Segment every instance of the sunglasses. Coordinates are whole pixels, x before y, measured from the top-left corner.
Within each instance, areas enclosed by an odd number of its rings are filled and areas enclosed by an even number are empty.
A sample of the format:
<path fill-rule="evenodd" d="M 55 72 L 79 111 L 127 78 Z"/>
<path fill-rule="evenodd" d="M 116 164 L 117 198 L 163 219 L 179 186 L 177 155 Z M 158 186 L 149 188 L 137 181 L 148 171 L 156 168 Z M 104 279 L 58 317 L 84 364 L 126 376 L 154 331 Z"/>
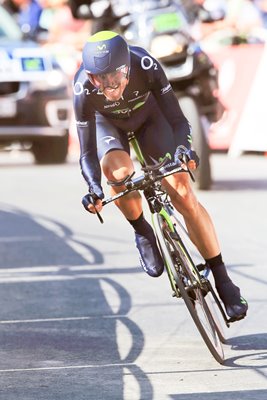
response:
<path fill-rule="evenodd" d="M 107 88 L 114 89 L 118 88 L 123 80 L 127 77 L 128 67 L 124 67 L 116 71 L 104 74 L 88 74 L 89 78 L 95 87 L 96 87 L 102 90 L 102 91 L 106 89 Z"/>

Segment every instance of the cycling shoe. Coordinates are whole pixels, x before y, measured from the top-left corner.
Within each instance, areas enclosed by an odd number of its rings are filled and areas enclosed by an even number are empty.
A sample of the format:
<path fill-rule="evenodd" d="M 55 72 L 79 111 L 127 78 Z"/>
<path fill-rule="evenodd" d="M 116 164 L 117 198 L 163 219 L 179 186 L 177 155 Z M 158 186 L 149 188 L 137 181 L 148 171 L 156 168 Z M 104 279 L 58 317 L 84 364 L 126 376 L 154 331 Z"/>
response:
<path fill-rule="evenodd" d="M 157 245 L 154 233 L 150 233 L 145 236 L 135 233 L 135 240 L 136 246 L 139 252 L 140 263 L 145 272 L 152 277 L 156 277 L 160 276 L 163 272 L 164 268 L 164 264 Z"/>
<path fill-rule="evenodd" d="M 248 308 L 248 304 L 246 300 L 240 295 L 240 290 L 237 286 L 236 287 L 230 279 L 229 281 L 216 286 L 217 291 L 221 299 L 225 306 L 226 312 L 230 318 L 230 322 L 231 322 L 243 319 L 246 315 Z"/>

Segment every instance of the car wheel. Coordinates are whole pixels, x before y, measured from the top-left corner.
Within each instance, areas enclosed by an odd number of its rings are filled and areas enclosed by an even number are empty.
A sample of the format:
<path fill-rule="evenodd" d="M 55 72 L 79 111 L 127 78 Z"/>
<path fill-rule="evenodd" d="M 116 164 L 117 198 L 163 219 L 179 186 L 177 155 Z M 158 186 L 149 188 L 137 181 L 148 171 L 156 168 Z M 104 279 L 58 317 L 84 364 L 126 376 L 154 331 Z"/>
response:
<path fill-rule="evenodd" d="M 36 163 L 41 164 L 51 164 L 56 163 L 54 164 L 65 163 L 68 152 L 69 140 L 69 135 L 67 132 L 64 137 L 43 138 L 39 141 L 33 143 L 32 148 L 32 152 L 35 158 Z"/>

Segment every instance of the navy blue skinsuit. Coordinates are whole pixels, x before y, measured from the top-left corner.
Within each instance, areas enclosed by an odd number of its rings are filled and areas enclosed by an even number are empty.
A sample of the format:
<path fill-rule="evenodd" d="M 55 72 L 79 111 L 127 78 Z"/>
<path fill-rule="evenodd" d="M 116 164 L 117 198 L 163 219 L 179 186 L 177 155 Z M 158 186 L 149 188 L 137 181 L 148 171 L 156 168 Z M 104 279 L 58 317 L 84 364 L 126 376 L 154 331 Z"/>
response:
<path fill-rule="evenodd" d="M 82 64 L 76 74 L 73 82 L 74 98 L 74 108 L 81 151 L 80 162 L 83 176 L 88 184 L 90 190 L 102 198 L 101 175 L 99 160 L 108 152 L 114 149 L 120 149 L 129 152 L 129 146 L 126 132 L 134 131 L 146 161 L 150 164 L 157 162 L 168 153 L 173 157 L 178 145 L 183 145 L 190 149 L 190 125 L 182 112 L 177 99 L 165 74 L 159 62 L 155 59 L 143 48 L 130 46 L 131 62 L 129 81 L 121 99 L 117 101 L 110 101 L 96 88 L 90 82 Z"/>

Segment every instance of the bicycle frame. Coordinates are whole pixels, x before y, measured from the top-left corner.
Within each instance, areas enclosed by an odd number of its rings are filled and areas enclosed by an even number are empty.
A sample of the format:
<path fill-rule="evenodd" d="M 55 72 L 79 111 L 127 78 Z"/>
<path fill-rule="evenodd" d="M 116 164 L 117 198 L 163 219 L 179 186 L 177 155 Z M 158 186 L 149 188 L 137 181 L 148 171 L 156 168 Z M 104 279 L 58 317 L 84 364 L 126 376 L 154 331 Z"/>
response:
<path fill-rule="evenodd" d="M 178 236 L 178 239 L 181 240 L 174 225 L 180 225 L 175 216 L 172 207 L 167 200 L 162 200 L 157 202 L 157 208 L 154 203 L 152 205 L 148 193 L 148 196 L 144 190 L 144 194 L 148 203 L 151 212 L 152 224 L 159 242 L 161 234 L 161 229 L 159 225 L 157 220 L 156 215 L 159 214 L 167 224 L 171 232 Z M 208 285 L 214 299 L 220 311 L 226 325 L 228 328 L 230 325 L 230 321 L 227 316 L 215 292 L 207 279 L 210 271 L 208 269 L 204 269 L 201 274 L 199 272 L 186 248 L 183 247 L 182 249 L 191 267 L 192 272 L 198 284 L 204 289 L 204 285 Z M 134 132 L 128 132 L 128 139 L 141 166 L 145 167 L 146 163 L 141 150 L 137 139 Z M 166 259 L 166 251 L 164 251 L 165 257 L 165 264 L 168 277 L 172 288 L 174 293 L 177 297 L 181 297 L 177 289 L 171 268 L 172 263 L 171 260 Z M 189 235 L 184 228 L 186 235 Z M 159 245 L 163 247 L 163 242 Z M 192 177 L 191 173 L 190 175 L 191 179 Z"/>
<path fill-rule="evenodd" d="M 117 182 L 107 182 L 115 186 L 124 186 L 127 188 L 112 197 L 102 201 L 103 206 L 120 198 L 133 191 L 142 190 L 145 197 L 148 203 L 152 218 L 152 222 L 165 263 L 166 269 L 171 286 L 173 290 L 174 296 L 181 297 L 174 278 L 176 272 L 172 270 L 172 262 L 168 255 L 168 251 L 164 247 L 164 239 L 162 236 L 162 231 L 158 221 L 158 216 L 166 223 L 171 233 L 176 236 L 176 239 L 190 269 L 193 279 L 190 285 L 192 289 L 198 287 L 204 290 L 209 290 L 212 294 L 226 324 L 228 326 L 230 321 L 227 317 L 217 296 L 210 284 L 207 278 L 209 272 L 207 269 L 200 273 L 197 268 L 177 231 L 176 225 L 181 225 L 174 214 L 173 207 L 169 202 L 167 193 L 162 189 L 161 184 L 162 179 L 177 172 L 188 172 L 192 178 L 189 168 L 179 166 L 171 171 L 162 173 L 160 170 L 164 165 L 166 160 L 156 166 L 148 166 L 144 158 L 137 139 L 134 132 L 128 132 L 128 138 L 130 143 L 143 170 L 146 171 L 145 175 L 132 179 L 134 173 L 121 181 Z M 97 211 L 95 211 L 101 223 L 103 223 L 103 219 Z M 157 171 L 157 177 L 153 176 L 153 171 Z"/>

